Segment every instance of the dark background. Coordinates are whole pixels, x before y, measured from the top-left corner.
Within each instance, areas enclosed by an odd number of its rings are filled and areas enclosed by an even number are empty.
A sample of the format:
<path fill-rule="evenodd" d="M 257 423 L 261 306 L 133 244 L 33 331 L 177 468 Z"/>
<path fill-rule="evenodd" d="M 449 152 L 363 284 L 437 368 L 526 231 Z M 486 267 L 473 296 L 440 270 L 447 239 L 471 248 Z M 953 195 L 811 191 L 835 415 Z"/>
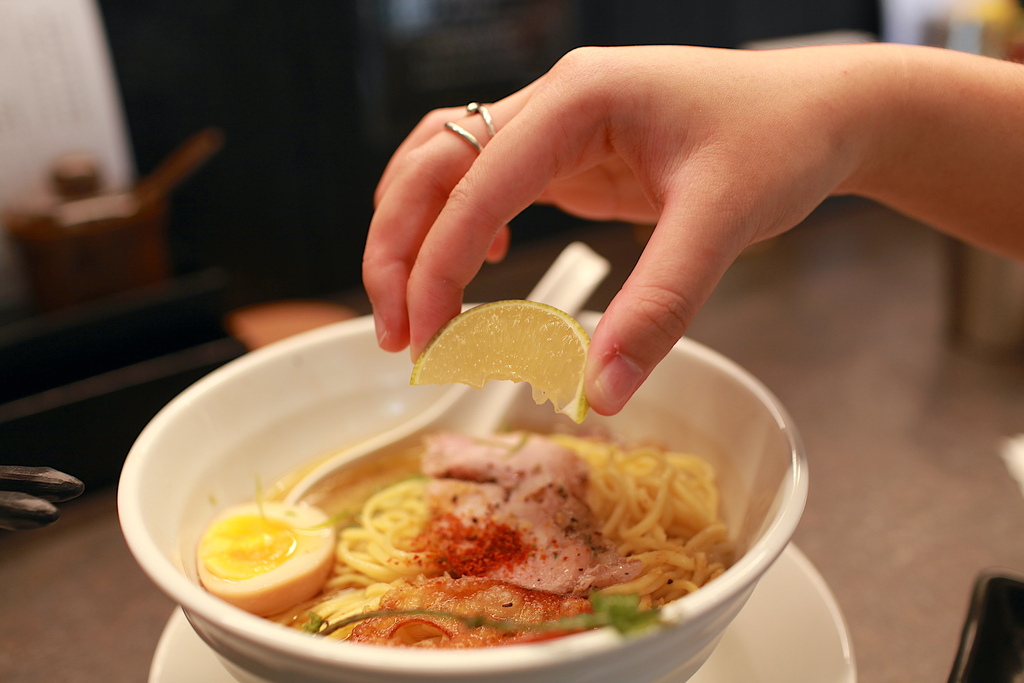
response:
<path fill-rule="evenodd" d="M 668 43 L 734 47 L 751 40 L 839 29 L 878 32 L 878 10 L 871 0 L 337 0 L 101 0 L 139 171 L 145 173 L 188 135 L 211 124 L 224 129 L 227 143 L 220 155 L 176 194 L 171 235 L 176 259 L 182 269 L 218 265 L 228 269 L 230 302 L 239 304 L 279 297 L 315 296 L 358 285 L 363 236 L 371 213 L 372 189 L 389 153 L 425 111 L 435 107 L 498 99 L 540 75 L 563 53 L 575 46 Z M 553 212 L 538 211 L 515 225 L 519 240 L 566 220 Z"/>

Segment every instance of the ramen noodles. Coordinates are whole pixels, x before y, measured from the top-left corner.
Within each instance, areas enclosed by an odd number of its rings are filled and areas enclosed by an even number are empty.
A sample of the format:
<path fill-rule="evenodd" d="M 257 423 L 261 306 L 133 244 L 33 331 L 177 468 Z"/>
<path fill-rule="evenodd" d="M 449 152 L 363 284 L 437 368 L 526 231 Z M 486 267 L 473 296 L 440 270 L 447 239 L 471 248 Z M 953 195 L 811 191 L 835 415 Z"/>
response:
<path fill-rule="evenodd" d="M 388 474 L 386 464 L 373 476 L 354 476 L 315 499 L 317 505 L 348 518 L 334 540 L 333 568 L 316 593 L 269 617 L 282 624 L 355 642 L 426 647 L 472 647 L 527 642 L 562 634 L 531 627 L 588 612 L 592 593 L 638 596 L 640 609 L 657 608 L 696 590 L 724 572 L 733 555 L 727 529 L 719 514 L 719 495 L 712 467 L 701 458 L 649 445 L 627 447 L 606 439 L 513 432 L 483 439 L 448 433 L 428 435 L 414 457 L 418 472 Z M 370 615 L 340 627 L 323 628 L 362 615 Z M 458 616 L 484 620 L 473 625 Z"/>

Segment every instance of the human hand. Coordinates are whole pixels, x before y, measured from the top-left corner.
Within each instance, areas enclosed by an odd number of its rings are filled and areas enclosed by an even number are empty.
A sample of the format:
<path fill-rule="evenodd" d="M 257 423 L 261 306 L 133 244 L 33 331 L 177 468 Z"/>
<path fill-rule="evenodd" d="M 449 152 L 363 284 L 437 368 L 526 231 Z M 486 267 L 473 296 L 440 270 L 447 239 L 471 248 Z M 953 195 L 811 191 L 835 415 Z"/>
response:
<path fill-rule="evenodd" d="M 488 107 L 498 130 L 490 139 L 481 117 L 455 108 L 429 113 L 394 154 L 381 179 L 364 256 L 363 279 L 373 307 L 380 347 L 394 352 L 409 346 L 415 358 L 438 328 L 459 311 L 463 290 L 486 260 L 500 260 L 508 244 L 508 221 L 533 202 L 546 202 L 583 217 L 657 224 L 631 276 L 610 304 L 593 335 L 584 390 L 595 412 L 613 415 L 622 406 L 682 334 L 730 264 L 746 246 L 794 227 L 830 194 L 859 193 L 929 220 L 954 215 L 955 202 L 976 225 L 1002 226 L 1021 213 L 1006 169 L 1024 150 L 1007 151 L 1018 137 L 1005 135 L 1020 110 L 1015 99 L 1002 109 L 992 136 L 962 133 L 971 120 L 992 123 L 996 109 L 985 78 L 990 65 L 937 53 L 907 52 L 904 46 L 831 46 L 758 52 L 679 47 L 586 48 L 570 53 L 536 83 Z M 485 144 L 481 153 L 442 126 L 453 119 Z M 1000 75 L 1013 87 L 1019 74 L 1011 68 Z M 992 220 L 991 207 L 1001 207 L 1003 221 Z M 936 63 L 921 73 L 914 69 L 930 59 Z M 922 94 L 912 100 L 908 84 Z"/>
<path fill-rule="evenodd" d="M 80 495 L 84 489 L 83 483 L 75 477 L 48 467 L 13 466 L 0 466 L 0 529 L 17 531 L 37 528 L 51 524 L 59 518 L 59 512 L 54 503 L 67 501 Z"/>
<path fill-rule="evenodd" d="M 489 140 L 481 118 L 450 108 L 429 113 L 397 150 L 380 181 L 364 259 L 363 278 L 373 306 L 380 346 L 395 352 L 409 345 L 414 358 L 442 324 L 458 312 L 463 289 L 486 259 L 499 259 L 507 243 L 507 222 L 534 201 L 546 202 L 586 218 L 658 224 L 633 273 L 608 307 L 592 339 L 585 391 L 595 412 L 615 414 L 685 330 L 730 263 L 747 245 L 793 227 L 855 171 L 856 164 L 855 120 L 863 111 L 853 99 L 836 108 L 834 100 L 844 81 L 862 78 L 856 73 L 843 74 L 845 56 L 825 50 L 818 61 L 795 57 L 795 51 L 760 53 L 678 47 L 586 48 L 569 54 L 537 82 L 489 107 L 499 132 Z M 453 119 L 486 144 L 479 156 L 466 142 L 442 127 Z"/>

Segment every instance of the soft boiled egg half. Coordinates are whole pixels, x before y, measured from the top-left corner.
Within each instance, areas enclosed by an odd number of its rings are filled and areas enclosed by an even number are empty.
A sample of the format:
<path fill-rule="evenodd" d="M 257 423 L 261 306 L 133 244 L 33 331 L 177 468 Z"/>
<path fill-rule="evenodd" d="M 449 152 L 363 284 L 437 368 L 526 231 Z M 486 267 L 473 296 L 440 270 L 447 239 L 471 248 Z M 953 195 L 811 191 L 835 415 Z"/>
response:
<path fill-rule="evenodd" d="M 271 616 L 316 595 L 322 588 L 333 566 L 336 533 L 334 526 L 324 512 L 315 507 L 291 505 L 279 502 L 268 501 L 261 503 L 248 503 L 232 507 L 222 512 L 210 523 L 199 544 L 197 562 L 200 581 L 209 592 L 242 609 L 260 616 Z"/>

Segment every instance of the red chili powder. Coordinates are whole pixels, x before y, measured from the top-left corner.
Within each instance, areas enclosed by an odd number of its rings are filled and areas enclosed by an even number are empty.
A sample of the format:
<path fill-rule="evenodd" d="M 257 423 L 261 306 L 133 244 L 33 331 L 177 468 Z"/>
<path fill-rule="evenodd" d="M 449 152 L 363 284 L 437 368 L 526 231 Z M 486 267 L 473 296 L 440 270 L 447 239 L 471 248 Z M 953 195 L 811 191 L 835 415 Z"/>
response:
<path fill-rule="evenodd" d="M 417 551 L 429 554 L 440 570 L 448 572 L 454 576 L 481 576 L 505 566 L 510 566 L 525 562 L 533 548 L 524 541 L 520 531 L 508 525 L 490 520 L 477 520 L 472 524 L 466 524 L 451 512 L 432 519 L 428 528 L 413 543 Z"/>

